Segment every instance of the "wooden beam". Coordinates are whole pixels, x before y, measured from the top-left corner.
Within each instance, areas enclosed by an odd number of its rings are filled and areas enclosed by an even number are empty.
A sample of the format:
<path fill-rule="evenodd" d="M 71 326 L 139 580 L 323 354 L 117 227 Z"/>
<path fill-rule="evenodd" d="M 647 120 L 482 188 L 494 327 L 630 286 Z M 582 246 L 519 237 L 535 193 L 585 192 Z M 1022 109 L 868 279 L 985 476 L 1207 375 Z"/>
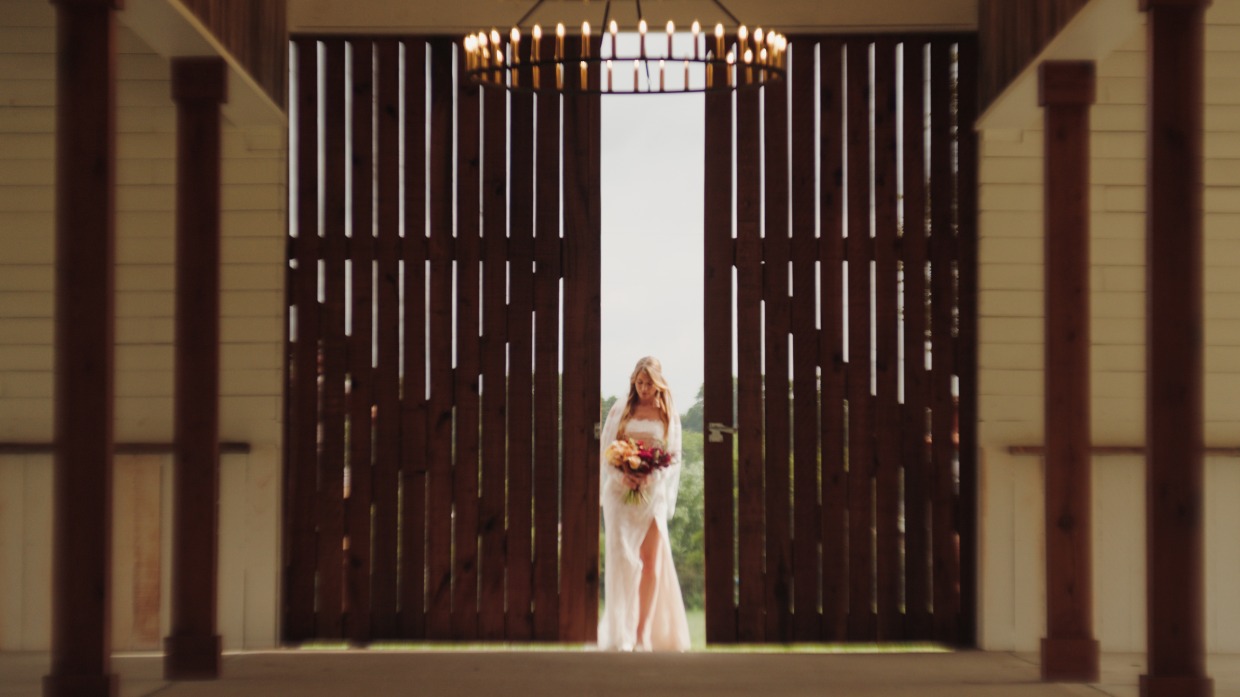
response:
<path fill-rule="evenodd" d="M 1054 61 L 1040 65 L 1040 101 L 1045 111 L 1044 181 L 1045 203 L 1045 421 L 1046 457 L 1045 464 L 1047 635 L 1041 642 L 1043 681 L 1097 682 L 1099 672 L 1098 643 L 1093 634 L 1092 599 L 1090 431 L 1089 223 L 1089 107 L 1095 95 L 1095 71 L 1093 62 Z"/>
<path fill-rule="evenodd" d="M 1213 684 L 1205 672 L 1203 485 L 1203 268 L 1202 245 L 1204 65 L 1204 14 L 1210 0 L 1141 0 L 1141 10 L 1147 13 L 1148 89 L 1146 294 L 1147 360 L 1146 417 L 1147 449 L 1147 611 L 1148 672 L 1140 677 L 1140 693 L 1147 697 L 1200 697 L 1213 694 Z"/>
<path fill-rule="evenodd" d="M 171 630 L 165 641 L 165 677 L 170 680 L 215 679 L 221 674 L 221 639 L 217 631 L 219 452 L 221 124 L 220 106 L 227 98 L 227 65 L 218 57 L 173 59 L 172 66 L 172 96 L 178 107 L 175 368 L 174 415 L 174 486 Z"/>
<path fill-rule="evenodd" d="M 44 695 L 116 695 L 118 678 L 109 672 L 110 545 L 114 383 L 113 356 L 115 318 L 114 287 L 116 174 L 116 46 L 115 15 L 121 0 L 57 0 L 57 48 L 55 357 L 53 535 L 51 671 L 43 681 Z"/>

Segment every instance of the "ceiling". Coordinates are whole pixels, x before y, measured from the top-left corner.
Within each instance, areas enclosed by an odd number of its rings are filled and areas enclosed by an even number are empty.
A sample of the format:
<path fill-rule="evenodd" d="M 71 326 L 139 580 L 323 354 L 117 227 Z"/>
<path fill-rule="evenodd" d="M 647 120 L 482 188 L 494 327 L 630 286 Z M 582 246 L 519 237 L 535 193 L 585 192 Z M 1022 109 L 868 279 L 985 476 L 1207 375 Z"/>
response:
<path fill-rule="evenodd" d="M 288 0 L 289 29 L 293 32 L 388 33 L 435 33 L 456 34 L 492 26 L 510 26 L 538 4 L 535 0 L 309 0 Z M 976 29 L 978 0 L 723 0 L 723 4 L 742 22 L 776 28 L 785 33 L 811 32 L 922 31 L 971 31 Z M 706 26 L 726 19 L 713 0 L 645 0 L 641 3 L 643 14 L 653 26 L 660 27 L 669 19 L 684 27 L 697 18 Z M 527 24 L 564 22 L 572 27 L 584 20 L 599 26 L 604 15 L 606 0 L 544 0 Z M 635 1 L 612 0 L 611 16 L 623 24 L 636 25 Z"/>

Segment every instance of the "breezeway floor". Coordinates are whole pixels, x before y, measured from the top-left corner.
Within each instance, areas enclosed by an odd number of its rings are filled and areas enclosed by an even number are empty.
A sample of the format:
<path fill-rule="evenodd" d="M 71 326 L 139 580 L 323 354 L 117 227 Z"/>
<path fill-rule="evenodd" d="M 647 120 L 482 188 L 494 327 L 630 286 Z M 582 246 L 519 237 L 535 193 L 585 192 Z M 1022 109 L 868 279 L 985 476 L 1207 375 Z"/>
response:
<path fill-rule="evenodd" d="M 1137 697 L 1137 678 L 1144 670 L 1143 654 L 1104 654 L 1100 684 L 1042 684 L 1035 655 L 974 651 L 904 654 L 836 654 L 789 651 L 780 653 L 702 652 L 679 654 L 623 654 L 586 651 L 458 650 L 419 650 L 285 650 L 225 654 L 223 678 L 214 681 L 173 683 L 162 680 L 162 657 L 156 654 L 114 656 L 112 668 L 120 677 L 121 697 L 265 697 L 333 695 L 463 697 L 499 695 L 506 697 L 721 697 L 760 696 L 869 697 L 1056 697 Z M 48 653 L 0 653 L 0 697 L 41 697 L 41 679 L 49 670 Z M 1215 682 L 1215 697 L 1240 697 L 1240 655 L 1212 656 L 1208 668 Z"/>

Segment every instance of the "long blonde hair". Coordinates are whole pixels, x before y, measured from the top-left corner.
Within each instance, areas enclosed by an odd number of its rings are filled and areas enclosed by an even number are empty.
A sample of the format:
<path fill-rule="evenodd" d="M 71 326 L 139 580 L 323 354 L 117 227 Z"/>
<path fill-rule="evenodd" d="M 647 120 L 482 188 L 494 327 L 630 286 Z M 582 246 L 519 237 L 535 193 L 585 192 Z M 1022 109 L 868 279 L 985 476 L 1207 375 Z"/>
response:
<path fill-rule="evenodd" d="M 670 387 L 663 376 L 661 362 L 654 357 L 648 356 L 640 359 L 637 363 L 630 377 L 630 390 L 617 429 L 617 434 L 623 434 L 627 423 L 631 418 L 640 400 L 635 385 L 635 381 L 642 373 L 646 374 L 654 385 L 656 390 L 654 401 L 664 427 L 664 433 L 668 433 L 670 426 L 670 414 L 671 396 Z"/>

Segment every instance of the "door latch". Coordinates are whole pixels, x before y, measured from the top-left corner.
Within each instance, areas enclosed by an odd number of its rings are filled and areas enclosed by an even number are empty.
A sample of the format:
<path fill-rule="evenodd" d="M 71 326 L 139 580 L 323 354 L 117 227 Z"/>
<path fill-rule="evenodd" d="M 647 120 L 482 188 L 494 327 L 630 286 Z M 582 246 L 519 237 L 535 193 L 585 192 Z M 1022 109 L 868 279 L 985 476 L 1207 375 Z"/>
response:
<path fill-rule="evenodd" d="M 735 427 L 729 427 L 719 422 L 712 422 L 708 424 L 709 435 L 707 441 L 714 443 L 719 443 L 723 442 L 723 434 L 736 434 Z"/>

